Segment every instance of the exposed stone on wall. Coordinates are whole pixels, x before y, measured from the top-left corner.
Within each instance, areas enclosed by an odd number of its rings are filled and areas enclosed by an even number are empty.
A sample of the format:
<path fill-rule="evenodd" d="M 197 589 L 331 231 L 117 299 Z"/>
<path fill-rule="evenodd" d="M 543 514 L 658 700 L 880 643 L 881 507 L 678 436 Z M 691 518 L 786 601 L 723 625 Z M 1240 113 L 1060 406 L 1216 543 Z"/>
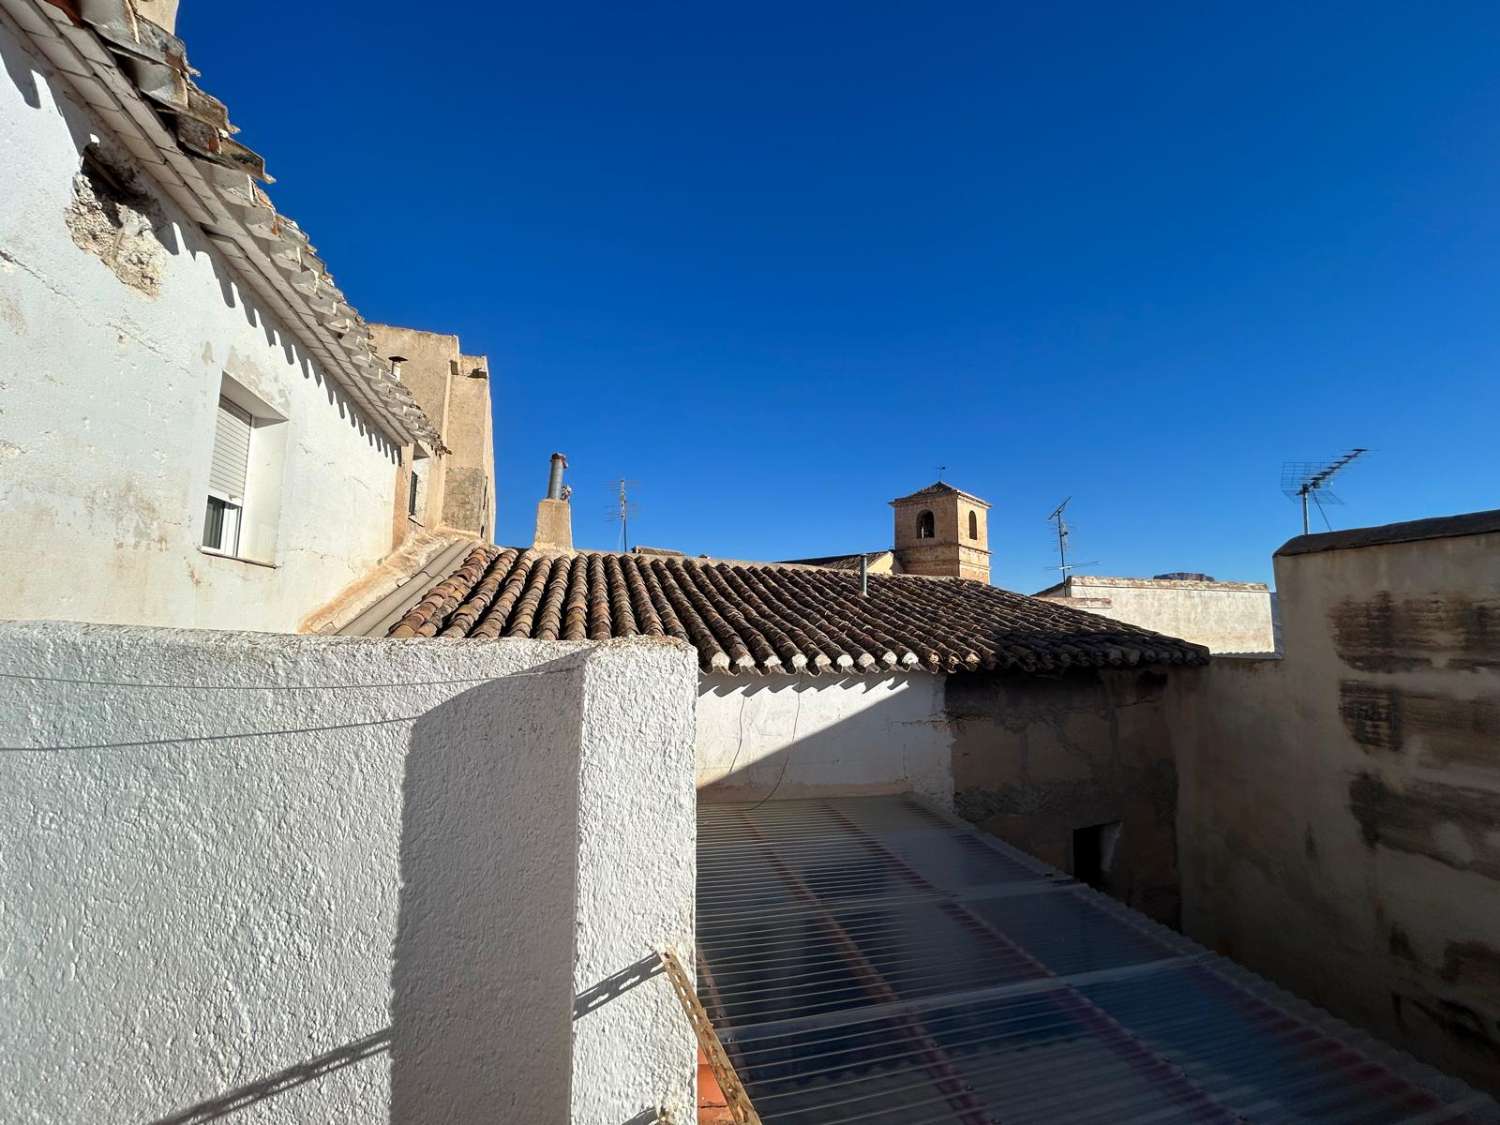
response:
<path fill-rule="evenodd" d="M 1364 841 L 1371 849 L 1382 847 L 1425 857 L 1459 870 L 1472 870 L 1492 879 L 1500 879 L 1500 803 L 1493 792 L 1465 789 L 1458 786 L 1415 781 L 1398 791 L 1374 773 L 1359 773 L 1349 784 L 1349 809 L 1359 825 Z"/>
<path fill-rule="evenodd" d="M 1393 672 L 1435 667 L 1471 670 L 1500 668 L 1500 598 L 1473 597 L 1468 591 L 1445 591 L 1442 596 L 1396 597 L 1385 591 L 1366 597 L 1345 597 L 1330 608 L 1328 616 L 1339 658 L 1353 669 L 1368 672 Z"/>
<path fill-rule="evenodd" d="M 81 167 L 73 182 L 73 198 L 66 209 L 66 223 L 76 245 L 99 258 L 124 284 L 153 299 L 159 294 L 167 253 L 164 242 L 167 220 L 136 166 L 110 142 L 96 140 L 85 148 Z"/>
<path fill-rule="evenodd" d="M 1118 822 L 1121 830 L 1114 863 L 1103 889 L 1160 921 L 1176 924 L 1179 911 L 1175 824 L 1177 782 L 1172 743 L 1161 710 L 1166 675 L 1152 671 L 1077 673 L 1054 680 L 971 674 L 947 677 L 947 709 L 953 731 L 955 806 L 960 815 L 1062 870 L 1074 870 L 1073 831 Z M 1189 669 L 1172 675 L 1194 675 Z"/>

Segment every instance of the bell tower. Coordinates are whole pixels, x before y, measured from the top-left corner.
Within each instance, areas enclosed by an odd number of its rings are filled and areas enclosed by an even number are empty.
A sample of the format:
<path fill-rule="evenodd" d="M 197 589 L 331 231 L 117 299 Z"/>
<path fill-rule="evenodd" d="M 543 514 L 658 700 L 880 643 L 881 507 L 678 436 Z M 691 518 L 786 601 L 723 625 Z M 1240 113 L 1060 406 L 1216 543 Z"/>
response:
<path fill-rule="evenodd" d="M 931 576 L 964 578 L 988 583 L 990 574 L 987 521 L 990 504 L 983 500 L 940 481 L 914 493 L 890 502 L 894 512 L 894 548 L 897 561 L 903 573 Z"/>

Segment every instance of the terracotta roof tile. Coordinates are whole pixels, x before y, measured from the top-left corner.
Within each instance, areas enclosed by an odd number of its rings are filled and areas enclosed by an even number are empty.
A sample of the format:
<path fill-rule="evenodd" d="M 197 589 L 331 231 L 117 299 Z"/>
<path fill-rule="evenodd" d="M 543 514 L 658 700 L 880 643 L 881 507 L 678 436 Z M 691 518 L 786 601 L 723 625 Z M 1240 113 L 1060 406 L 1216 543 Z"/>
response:
<path fill-rule="evenodd" d="M 390 631 L 390 637 L 518 637 L 551 640 L 605 639 L 640 635 L 677 637 L 695 646 L 703 669 L 742 672 L 790 672 L 918 670 L 944 673 L 985 668 L 1047 673 L 1073 668 L 1206 663 L 1208 650 L 1198 645 L 973 581 L 892 575 L 870 575 L 868 596 L 861 596 L 855 575 L 813 567 L 590 552 L 567 558 L 479 544 L 455 572 L 436 584 Z"/>

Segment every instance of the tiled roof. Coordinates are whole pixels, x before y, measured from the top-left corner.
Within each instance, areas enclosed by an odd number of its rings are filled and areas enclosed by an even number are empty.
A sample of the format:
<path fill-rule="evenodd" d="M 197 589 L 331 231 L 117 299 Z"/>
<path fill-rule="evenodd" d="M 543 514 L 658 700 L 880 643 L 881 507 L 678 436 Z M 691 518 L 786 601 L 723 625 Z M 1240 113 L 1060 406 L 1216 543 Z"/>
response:
<path fill-rule="evenodd" d="M 848 555 L 782 560 L 786 564 L 811 566 L 844 571 L 858 571 L 862 561 L 875 562 L 891 554 L 891 548 L 881 550 Z"/>
<path fill-rule="evenodd" d="M 742 672 L 880 672 L 888 670 L 954 671 L 988 669 L 1046 672 L 1077 668 L 1206 663 L 1209 651 L 1201 646 L 968 580 L 871 575 L 868 596 L 861 596 L 856 576 L 815 567 L 598 553 L 553 557 L 532 550 L 476 545 L 459 569 L 439 583 L 391 628 L 390 637 L 514 637 L 550 640 L 598 640 L 639 635 L 669 636 L 688 641 L 697 649 L 703 669 Z"/>
<path fill-rule="evenodd" d="M 897 498 L 889 503 L 893 505 L 920 498 L 939 496 L 961 496 L 985 508 L 992 506 L 988 502 L 970 493 L 960 489 L 940 480 L 906 496 Z"/>
<path fill-rule="evenodd" d="M 960 490 L 942 481 L 938 481 L 933 484 L 912 493 L 902 499 L 907 499 L 918 496 L 931 495 L 946 495 L 961 494 Z"/>
<path fill-rule="evenodd" d="M 182 40 L 138 13 L 128 0 L 0 0 L 0 10 L 14 18 L 32 43 L 168 196 L 195 221 L 238 276 L 281 320 L 284 326 L 385 432 L 403 444 L 417 439 L 433 449 L 442 449 L 441 435 L 377 352 L 368 325 L 338 287 L 308 237 L 291 218 L 278 213 L 257 181 L 270 182 L 261 155 L 236 141 L 226 106 L 198 86 Z M 365 167 L 349 167 L 352 184 Z"/>

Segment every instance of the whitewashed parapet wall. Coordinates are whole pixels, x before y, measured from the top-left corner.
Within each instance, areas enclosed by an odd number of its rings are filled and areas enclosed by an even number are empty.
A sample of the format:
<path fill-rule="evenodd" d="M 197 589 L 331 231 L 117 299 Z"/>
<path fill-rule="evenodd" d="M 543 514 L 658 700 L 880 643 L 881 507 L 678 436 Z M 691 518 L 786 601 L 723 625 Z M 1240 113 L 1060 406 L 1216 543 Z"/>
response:
<path fill-rule="evenodd" d="M 952 728 L 945 710 L 945 676 L 906 672 L 874 676 L 764 676 L 703 675 L 699 689 L 695 755 L 696 781 L 706 800 L 752 800 L 838 795 L 863 795 L 915 791 L 949 808 L 953 803 Z"/>
<path fill-rule="evenodd" d="M 662 945 L 691 949 L 695 834 L 690 755 L 696 664 L 686 647 L 654 640 L 565 645 L 521 641 L 444 643 L 189 632 L 101 626 L 0 625 L 0 884 L 6 895 L 0 918 L 0 1120 L 28 1125 L 69 1121 L 189 1122 L 228 1115 L 254 1123 L 571 1121 L 615 1125 L 660 1107 L 691 1119 L 695 1043 L 664 978 L 641 966 Z"/>
<path fill-rule="evenodd" d="M 0 572 L 0 616 L 286 631 L 391 550 L 401 446 L 418 440 L 435 449 L 437 436 L 404 387 L 377 361 L 367 330 L 296 225 L 275 212 L 253 178 L 260 161 L 232 140 L 224 108 L 192 85 L 180 43 L 145 21 L 123 20 L 124 3 L 88 2 L 77 26 L 60 7 L 31 0 L 0 0 L 0 255 Z M 274 463 L 253 478 L 275 493 L 250 562 L 200 552 L 217 400 L 227 377 L 277 415 Z"/>

